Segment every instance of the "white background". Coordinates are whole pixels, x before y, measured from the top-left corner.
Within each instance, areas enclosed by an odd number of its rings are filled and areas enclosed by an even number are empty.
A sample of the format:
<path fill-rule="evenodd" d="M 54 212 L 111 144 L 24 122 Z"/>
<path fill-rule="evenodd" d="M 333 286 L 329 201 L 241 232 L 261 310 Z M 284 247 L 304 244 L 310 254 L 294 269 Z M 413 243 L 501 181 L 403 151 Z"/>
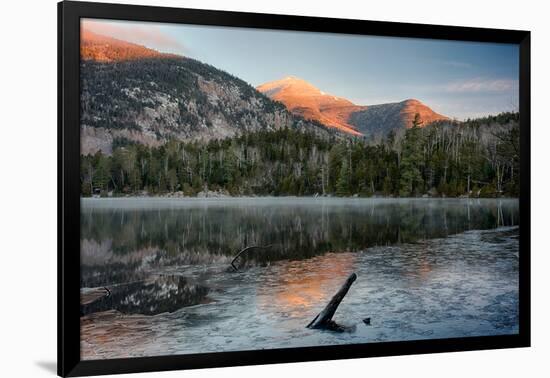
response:
<path fill-rule="evenodd" d="M 0 377 L 30 377 L 53 376 L 56 364 L 56 132 L 56 0 L 38 0 L 34 1 L 3 1 L 1 6 L 0 83 L 1 112 L 0 123 L 0 281 L 0 347 Z M 141 377 L 170 377 L 183 376 L 197 378 L 226 377 L 277 377 L 304 376 L 329 377 L 390 376 L 413 377 L 523 377 L 550 376 L 550 302 L 549 289 L 550 265 L 546 219 L 550 210 L 545 197 L 550 186 L 548 175 L 550 129 L 548 97 L 550 64 L 550 23 L 544 1 L 488 1 L 474 0 L 446 1 L 438 0 L 363 1 L 341 0 L 328 2 L 291 0 L 262 1 L 244 0 L 186 0 L 142 1 L 134 0 L 130 3 L 168 6 L 393 21 L 519 29 L 532 30 L 532 261 L 532 347 L 528 349 L 454 353 L 261 366 L 145 374 L 135 375 Z"/>

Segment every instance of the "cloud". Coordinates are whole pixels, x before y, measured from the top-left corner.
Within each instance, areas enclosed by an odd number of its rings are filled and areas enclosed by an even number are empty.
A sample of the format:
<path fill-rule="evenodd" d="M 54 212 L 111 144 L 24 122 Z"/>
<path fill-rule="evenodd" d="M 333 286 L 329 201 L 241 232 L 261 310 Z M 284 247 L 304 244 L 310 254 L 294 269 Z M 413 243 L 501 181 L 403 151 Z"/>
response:
<path fill-rule="evenodd" d="M 518 80 L 506 79 L 496 79 L 474 78 L 472 79 L 452 82 L 444 86 L 444 91 L 452 93 L 471 93 L 494 92 L 505 92 L 513 90 L 518 87 Z"/>
<path fill-rule="evenodd" d="M 184 53 L 186 49 L 183 44 L 165 33 L 156 25 L 144 23 L 136 24 L 130 22 L 116 21 L 83 20 L 81 26 L 86 29 L 96 33 L 134 43 L 138 44 L 164 52 Z"/>
<path fill-rule="evenodd" d="M 458 61 L 446 60 L 438 60 L 437 62 L 442 65 L 443 65 L 455 68 L 467 68 L 467 69 L 475 67 L 470 63 Z"/>

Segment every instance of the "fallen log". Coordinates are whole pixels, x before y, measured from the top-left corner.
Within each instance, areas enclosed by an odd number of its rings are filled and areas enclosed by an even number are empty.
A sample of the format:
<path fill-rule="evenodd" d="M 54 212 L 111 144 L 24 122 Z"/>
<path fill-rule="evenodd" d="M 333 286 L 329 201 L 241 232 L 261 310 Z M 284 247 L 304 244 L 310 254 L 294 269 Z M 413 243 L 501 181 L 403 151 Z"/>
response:
<path fill-rule="evenodd" d="M 250 246 L 243 249 L 239 252 L 235 256 L 231 262 L 231 266 L 236 270 L 234 271 L 238 271 L 238 269 L 234 264 L 237 259 L 244 253 L 250 250 L 255 249 L 266 249 L 271 247 L 272 245 L 271 243 L 270 245 L 262 246 Z"/>
<path fill-rule="evenodd" d="M 326 306 L 307 326 L 307 328 L 320 329 L 327 329 L 341 332 L 346 330 L 346 327 L 339 325 L 335 322 L 332 319 L 337 309 L 341 302 L 344 298 L 352 284 L 357 279 L 357 275 L 354 273 L 352 273 L 338 291 L 332 298 Z"/>

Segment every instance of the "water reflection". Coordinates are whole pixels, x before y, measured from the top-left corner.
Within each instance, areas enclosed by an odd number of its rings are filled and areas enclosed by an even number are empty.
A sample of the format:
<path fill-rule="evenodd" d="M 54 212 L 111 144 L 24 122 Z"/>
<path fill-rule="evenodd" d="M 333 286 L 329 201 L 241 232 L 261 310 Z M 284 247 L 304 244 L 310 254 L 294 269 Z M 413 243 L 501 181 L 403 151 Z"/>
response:
<path fill-rule="evenodd" d="M 335 285 L 348 275 L 353 264 L 353 258 L 334 260 L 327 257 L 327 253 L 353 252 L 376 246 L 398 245 L 447 236 L 474 229 L 488 229 L 519 224 L 518 200 L 419 199 L 415 200 L 383 199 L 313 199 L 281 198 L 277 199 L 88 199 L 82 200 L 81 223 L 81 288 L 109 287 L 113 295 L 83 307 L 82 312 L 86 314 L 114 309 L 124 313 L 153 315 L 204 302 L 211 288 L 211 276 L 224 273 L 237 252 L 249 245 L 274 245 L 270 248 L 242 255 L 241 266 L 265 266 L 277 261 L 290 260 L 284 267 L 288 272 L 264 280 L 277 280 L 258 287 L 260 294 L 264 287 L 277 288 L 268 303 L 258 305 L 276 308 L 291 315 L 323 300 L 328 287 Z M 431 269 L 430 261 L 417 256 L 415 276 L 429 276 Z M 401 264 L 405 271 L 412 266 L 404 259 L 392 259 L 392 264 Z M 316 258 L 319 263 L 302 265 L 301 260 Z M 315 271 L 304 271 L 304 266 L 315 267 Z"/>
<path fill-rule="evenodd" d="M 375 247 L 359 252 L 328 253 L 308 259 L 275 261 L 266 266 L 253 266 L 238 272 L 222 269 L 228 264 L 164 266 L 165 274 L 186 276 L 186 283 L 208 288 L 207 303 L 183 307 L 173 312 L 164 312 L 154 316 L 107 311 L 93 312 L 81 318 L 81 359 L 97 359 L 292 347 L 347 344 L 457 337 L 518 334 L 518 227 L 500 228 L 492 230 L 466 232 L 444 238 L 421 241 L 417 243 Z M 339 324 L 356 327 L 354 332 L 341 333 L 313 330 L 305 327 L 324 306 L 351 272 L 355 272 L 358 278 L 335 314 L 334 320 Z M 104 294 L 105 290 L 101 288 L 84 292 Z M 371 317 L 371 323 L 368 327 L 362 320 Z M 161 301 L 169 296 L 157 296 Z"/>
<path fill-rule="evenodd" d="M 106 290 L 106 294 L 99 299 L 87 304 L 81 305 L 81 315 L 86 315 L 92 313 L 114 309 L 124 314 L 135 314 L 154 315 L 162 313 L 175 311 L 183 307 L 198 304 L 204 302 L 208 292 L 208 288 L 193 284 L 189 284 L 184 277 L 176 276 L 155 276 L 146 281 L 133 282 L 112 287 Z"/>
<path fill-rule="evenodd" d="M 326 303 L 342 284 L 342 278 L 353 272 L 356 255 L 352 254 L 347 254 L 340 258 L 336 258 L 333 253 L 315 257 L 306 261 L 302 260 L 292 261 L 279 267 L 276 274 L 267 274 L 262 276 L 258 284 L 256 305 L 260 311 L 281 314 L 291 317 L 298 316 L 308 312 L 313 313 L 315 308 Z"/>

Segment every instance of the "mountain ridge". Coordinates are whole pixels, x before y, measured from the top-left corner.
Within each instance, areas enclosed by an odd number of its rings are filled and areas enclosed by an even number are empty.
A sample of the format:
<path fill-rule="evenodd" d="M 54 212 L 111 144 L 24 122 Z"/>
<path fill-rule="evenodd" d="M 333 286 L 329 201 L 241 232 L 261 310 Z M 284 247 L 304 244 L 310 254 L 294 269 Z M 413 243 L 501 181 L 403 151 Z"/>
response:
<path fill-rule="evenodd" d="M 308 82 L 295 76 L 289 76 L 282 79 L 273 81 L 258 86 L 255 88 L 274 100 L 282 103 L 293 113 L 319 122 L 330 128 L 335 128 L 339 130 L 356 136 L 369 135 L 376 133 L 386 133 L 395 129 L 412 127 L 412 121 L 418 112 L 422 121 L 421 127 L 435 121 L 450 120 L 445 116 L 437 113 L 417 99 L 409 99 L 399 102 L 364 106 L 355 104 L 347 99 L 325 93 Z"/>
<path fill-rule="evenodd" d="M 96 33 L 86 28 L 81 28 L 81 34 L 80 55 L 83 60 L 102 62 L 110 62 L 134 60 L 147 58 L 166 57 L 179 57 L 174 54 L 163 53 L 145 46 L 129 42 L 112 37 Z"/>
<path fill-rule="evenodd" d="M 81 101 L 80 121 L 81 133 L 81 154 L 92 154 L 98 151 L 110 154 L 115 144 L 136 143 L 152 146 L 160 145 L 171 139 L 186 140 L 228 138 L 245 132 L 291 128 L 298 128 L 328 135 L 326 128 L 292 114 L 281 104 L 266 97 L 244 81 L 212 66 L 190 58 L 163 53 L 134 44 L 84 31 L 82 46 L 95 46 L 93 50 L 81 48 Z"/>
<path fill-rule="evenodd" d="M 425 125 L 435 120 L 449 119 L 436 113 L 417 100 L 411 99 L 398 103 L 367 106 L 357 105 L 344 98 L 325 93 L 305 80 L 292 76 L 253 87 L 241 79 L 210 65 L 188 57 L 164 53 L 136 44 L 92 32 L 83 28 L 81 34 L 81 152 L 86 154 L 98 152 L 111 153 L 114 145 L 130 143 L 158 146 L 171 139 L 215 139 L 231 137 L 247 132 L 286 128 L 297 128 L 327 136 L 348 137 L 362 137 L 378 133 L 384 134 L 393 129 L 410 127 L 415 114 L 419 113 Z"/>
<path fill-rule="evenodd" d="M 282 79 L 266 83 L 256 87 L 256 89 L 274 100 L 282 103 L 293 113 L 301 116 L 307 119 L 315 120 L 329 127 L 337 129 L 353 135 L 361 135 L 354 127 L 346 122 L 347 114 L 345 108 L 349 111 L 358 110 L 361 108 L 346 99 L 325 93 L 306 81 L 294 76 L 289 76 Z"/>

